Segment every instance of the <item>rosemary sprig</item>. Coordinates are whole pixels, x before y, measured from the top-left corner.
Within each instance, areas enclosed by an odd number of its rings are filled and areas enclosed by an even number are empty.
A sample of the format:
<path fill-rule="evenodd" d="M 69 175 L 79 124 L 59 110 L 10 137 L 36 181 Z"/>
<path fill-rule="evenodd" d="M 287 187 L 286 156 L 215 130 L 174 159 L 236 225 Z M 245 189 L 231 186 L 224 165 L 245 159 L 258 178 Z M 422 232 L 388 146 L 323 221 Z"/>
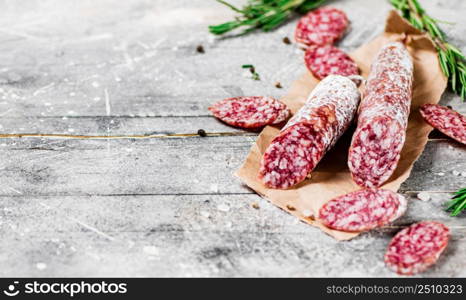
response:
<path fill-rule="evenodd" d="M 245 69 L 249 69 L 249 70 L 252 75 L 252 79 L 255 80 L 260 80 L 260 76 L 256 71 L 254 66 L 250 64 L 249 64 L 242 65 L 242 68 Z"/>
<path fill-rule="evenodd" d="M 250 32 L 258 28 L 262 29 L 264 31 L 269 31 L 275 28 L 287 20 L 294 11 L 304 13 L 319 6 L 327 0 L 246 0 L 248 1 L 246 5 L 240 9 L 223 0 L 216 0 L 216 1 L 225 5 L 241 15 L 235 18 L 235 20 L 217 25 L 209 26 L 210 32 L 214 34 L 219 35 L 226 33 L 240 27 L 246 27 L 242 34 Z"/>
<path fill-rule="evenodd" d="M 463 101 L 466 99 L 466 56 L 456 47 L 447 42 L 444 32 L 439 28 L 438 23 L 442 22 L 429 16 L 421 6 L 418 0 L 390 0 L 391 4 L 400 12 L 403 17 L 407 20 L 415 27 L 428 33 L 434 42 L 438 52 L 440 64 L 443 72 L 449 79 L 449 85 L 452 90 L 461 97 Z"/>
<path fill-rule="evenodd" d="M 466 210 L 466 188 L 462 188 L 464 189 L 461 189 L 455 193 L 452 199 L 448 204 L 446 211 L 450 211 L 451 212 L 450 216 L 457 216 L 464 210 Z"/>

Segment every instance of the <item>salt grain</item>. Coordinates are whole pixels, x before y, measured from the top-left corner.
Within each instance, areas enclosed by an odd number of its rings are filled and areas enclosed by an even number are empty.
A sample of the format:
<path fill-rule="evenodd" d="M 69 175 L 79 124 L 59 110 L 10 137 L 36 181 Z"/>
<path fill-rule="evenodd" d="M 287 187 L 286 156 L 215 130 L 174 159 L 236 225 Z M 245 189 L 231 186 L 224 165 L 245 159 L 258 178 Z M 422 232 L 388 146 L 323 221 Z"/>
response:
<path fill-rule="evenodd" d="M 429 201 L 430 199 L 430 194 L 426 192 L 421 192 L 417 194 L 417 198 L 423 201 Z"/>
<path fill-rule="evenodd" d="M 221 204 L 217 206 L 217 208 L 219 211 L 228 212 L 230 209 L 229 205 L 225 204 Z"/>
<path fill-rule="evenodd" d="M 302 215 L 307 218 L 308 218 L 313 216 L 313 213 L 309 210 L 306 209 L 302 211 Z"/>
<path fill-rule="evenodd" d="M 454 176 L 459 176 L 460 174 L 461 173 L 455 170 L 453 170 L 452 173 Z"/>
<path fill-rule="evenodd" d="M 157 247 L 153 246 L 144 246 L 143 249 L 144 252 L 149 255 L 159 255 L 159 251 Z"/>
<path fill-rule="evenodd" d="M 47 265 L 44 263 L 40 262 L 36 264 L 36 268 L 39 270 L 43 270 L 47 268 Z"/>
<path fill-rule="evenodd" d="M 210 217 L 210 213 L 206 211 L 202 211 L 201 210 L 200 215 L 205 218 L 209 218 Z"/>
<path fill-rule="evenodd" d="M 210 191 L 215 192 L 213 193 L 218 193 L 218 184 L 212 184 L 210 187 Z"/>

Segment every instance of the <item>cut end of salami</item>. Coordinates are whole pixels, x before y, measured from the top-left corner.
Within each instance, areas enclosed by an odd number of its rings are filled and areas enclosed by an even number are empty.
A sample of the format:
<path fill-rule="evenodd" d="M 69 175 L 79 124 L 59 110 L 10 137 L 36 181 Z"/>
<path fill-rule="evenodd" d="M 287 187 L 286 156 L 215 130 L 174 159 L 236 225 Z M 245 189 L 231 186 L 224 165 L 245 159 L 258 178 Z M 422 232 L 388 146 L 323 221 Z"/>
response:
<path fill-rule="evenodd" d="M 251 97 L 242 97 L 230 98 L 222 100 L 209 107 L 209 109 L 215 117 L 232 126 L 243 128 L 259 128 L 267 125 L 280 123 L 288 119 L 291 114 L 290 110 L 280 101 L 270 97 L 264 97 L 255 96 Z"/>
<path fill-rule="evenodd" d="M 280 111 L 277 117 L 272 123 L 273 124 L 279 124 L 283 122 L 284 122 L 289 119 L 291 115 L 291 111 L 287 108 L 285 104 L 281 103 L 283 104 L 283 108 Z"/>
<path fill-rule="evenodd" d="M 400 158 L 400 153 L 405 141 L 406 135 L 405 129 L 395 120 L 389 117 L 381 116 L 370 121 L 361 126 L 358 123 L 358 127 L 353 137 L 348 159 L 348 165 L 354 181 L 360 186 L 368 188 L 373 188 L 381 186 L 393 173 Z"/>
<path fill-rule="evenodd" d="M 332 44 L 341 38 L 344 34 L 349 23 L 348 19 L 345 13 L 342 11 L 332 7 L 321 7 L 310 12 L 299 20 L 295 32 L 295 38 L 297 42 L 306 45 L 321 45 Z"/>
<path fill-rule="evenodd" d="M 289 127 L 278 135 L 272 142 L 266 151 L 264 155 L 259 173 L 259 177 L 266 186 L 278 189 L 286 189 L 304 180 L 311 170 L 312 171 L 320 159 L 325 149 L 322 133 L 316 130 L 314 124 L 307 122 L 302 122 Z"/>
<path fill-rule="evenodd" d="M 447 246 L 450 236 L 450 232 L 449 228 L 438 222 L 426 221 L 414 224 L 398 232 L 389 244 L 384 260 L 388 268 L 401 275 L 413 275 L 422 272 L 437 261 L 440 255 Z"/>
<path fill-rule="evenodd" d="M 346 77 L 336 75 L 332 75 L 327 77 L 318 84 L 311 93 L 303 107 L 296 113 L 282 129 L 278 136 L 274 138 L 264 153 L 258 177 L 267 186 L 271 188 L 286 189 L 303 181 L 319 162 L 328 150 L 333 146 L 350 124 L 355 114 L 360 99 L 360 95 L 355 83 Z"/>
<path fill-rule="evenodd" d="M 305 63 L 310 72 L 318 79 L 321 80 L 329 75 L 337 75 L 346 76 L 359 75 L 359 69 L 355 62 L 344 52 L 338 48 L 331 45 L 317 46 L 313 45 L 308 48 L 305 53 Z"/>
<path fill-rule="evenodd" d="M 331 200 L 322 206 L 319 212 L 319 219 L 324 225 L 332 229 L 349 232 L 360 232 L 369 230 L 387 225 L 403 215 L 407 207 L 407 200 L 401 195 L 389 190 L 377 189 L 364 189 L 343 195 Z"/>
<path fill-rule="evenodd" d="M 420 109 L 421 115 L 429 124 L 443 133 L 461 143 L 466 145 L 466 116 L 462 115 L 455 111 L 443 106 L 435 104 L 424 104 Z"/>

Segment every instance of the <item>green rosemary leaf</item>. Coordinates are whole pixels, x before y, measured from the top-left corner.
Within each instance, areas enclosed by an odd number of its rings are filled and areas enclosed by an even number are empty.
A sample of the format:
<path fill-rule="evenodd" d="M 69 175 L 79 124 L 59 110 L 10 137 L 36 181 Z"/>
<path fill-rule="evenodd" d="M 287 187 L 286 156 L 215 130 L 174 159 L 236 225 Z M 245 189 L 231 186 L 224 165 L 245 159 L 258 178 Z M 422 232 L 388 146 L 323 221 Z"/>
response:
<path fill-rule="evenodd" d="M 446 211 L 450 211 L 450 216 L 458 216 L 462 211 L 466 210 L 466 188 L 464 188 L 454 193 L 454 195 L 451 200 L 447 203 L 447 206 Z"/>
<path fill-rule="evenodd" d="M 462 60 L 466 60 L 466 58 L 464 54 L 462 54 L 461 50 L 460 50 L 456 47 L 448 43 L 445 43 L 445 46 L 451 51 L 461 58 Z"/>
<path fill-rule="evenodd" d="M 451 90 L 458 94 L 464 102 L 466 99 L 466 66 L 465 68 L 466 57 L 458 48 L 448 43 L 445 34 L 437 24 L 442 22 L 445 23 L 447 22 L 437 20 L 428 15 L 417 0 L 390 0 L 390 2 L 394 8 L 398 10 L 402 16 L 406 19 L 415 27 L 428 33 L 436 45 L 439 55 L 439 60 L 442 71 L 448 78 Z"/>
<path fill-rule="evenodd" d="M 304 13 L 319 6 L 327 0 L 247 0 L 246 5 L 240 9 L 223 0 L 216 0 L 220 3 L 225 5 L 240 15 L 233 21 L 221 24 L 209 26 L 209 31 L 214 34 L 219 35 L 227 33 L 240 27 L 244 27 L 243 34 L 248 33 L 256 29 L 261 29 L 264 31 L 269 31 L 274 29 L 283 23 L 291 16 L 294 11 Z"/>
<path fill-rule="evenodd" d="M 439 51 L 439 57 L 440 65 L 444 74 L 448 77 L 450 76 L 450 74 L 446 61 L 447 59 L 445 53 L 443 51 Z"/>

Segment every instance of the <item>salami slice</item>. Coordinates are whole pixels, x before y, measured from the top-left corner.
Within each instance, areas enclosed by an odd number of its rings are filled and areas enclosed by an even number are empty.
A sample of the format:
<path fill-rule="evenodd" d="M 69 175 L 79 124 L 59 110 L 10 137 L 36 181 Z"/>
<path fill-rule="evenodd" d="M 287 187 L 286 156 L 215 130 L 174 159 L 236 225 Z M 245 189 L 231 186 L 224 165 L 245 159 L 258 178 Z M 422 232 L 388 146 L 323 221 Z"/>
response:
<path fill-rule="evenodd" d="M 295 38 L 297 42 L 307 45 L 321 45 L 332 44 L 341 38 L 345 32 L 349 22 L 346 14 L 342 11 L 332 7 L 321 7 L 321 8 L 311 11 L 300 19 L 295 30 Z"/>
<path fill-rule="evenodd" d="M 313 170 L 324 155 L 336 142 L 348 127 L 355 114 L 360 99 L 360 95 L 355 83 L 346 77 L 331 74 L 318 84 L 312 92 L 303 107 L 290 120 L 275 139 L 270 144 L 264 154 L 259 173 L 259 177 L 265 185 L 272 188 L 285 189 L 301 182 Z"/>
<path fill-rule="evenodd" d="M 437 261 L 440 255 L 447 246 L 450 236 L 450 231 L 448 227 L 438 222 L 428 221 L 418 223 L 414 224 L 398 232 L 389 244 L 384 260 L 386 265 L 395 272 L 402 275 L 412 275 L 422 272 Z"/>
<path fill-rule="evenodd" d="M 420 111 L 422 116 L 426 122 L 446 135 L 452 138 L 461 143 L 466 145 L 466 116 L 462 115 L 457 112 L 450 109 L 446 107 L 434 104 L 426 104 L 421 107 Z"/>
<path fill-rule="evenodd" d="M 388 180 L 396 168 L 406 137 L 406 131 L 412 95 L 413 65 L 412 60 L 405 46 L 399 42 L 394 42 L 388 44 L 381 49 L 371 67 L 371 71 L 368 78 L 363 99 L 359 108 L 358 125 L 353 137 L 349 152 L 348 165 L 354 180 L 358 185 L 368 188 L 378 187 Z"/>
<path fill-rule="evenodd" d="M 280 102 L 283 106 L 279 113 L 277 117 L 273 122 L 272 124 L 277 124 L 281 123 L 285 121 L 289 118 L 291 114 L 290 110 L 286 107 L 286 105 Z"/>
<path fill-rule="evenodd" d="M 337 230 L 351 232 L 360 232 L 369 230 L 387 225 L 403 215 L 407 207 L 407 200 L 401 195 L 389 190 L 377 189 L 364 189 L 340 196 L 331 200 L 322 206 L 319 212 L 319 219 L 327 227 Z"/>
<path fill-rule="evenodd" d="M 305 53 L 305 64 L 309 70 L 317 79 L 321 80 L 331 74 L 344 76 L 359 75 L 359 69 L 355 62 L 345 53 L 341 50 L 331 45 L 325 45 L 323 46 L 310 46 Z"/>
<path fill-rule="evenodd" d="M 289 109 L 280 101 L 270 97 L 264 97 L 254 96 L 252 97 L 242 97 L 230 98 L 219 101 L 209 108 L 215 117 L 232 126 L 244 128 L 257 128 L 272 124 L 276 124 L 285 121 L 291 114 Z"/>

